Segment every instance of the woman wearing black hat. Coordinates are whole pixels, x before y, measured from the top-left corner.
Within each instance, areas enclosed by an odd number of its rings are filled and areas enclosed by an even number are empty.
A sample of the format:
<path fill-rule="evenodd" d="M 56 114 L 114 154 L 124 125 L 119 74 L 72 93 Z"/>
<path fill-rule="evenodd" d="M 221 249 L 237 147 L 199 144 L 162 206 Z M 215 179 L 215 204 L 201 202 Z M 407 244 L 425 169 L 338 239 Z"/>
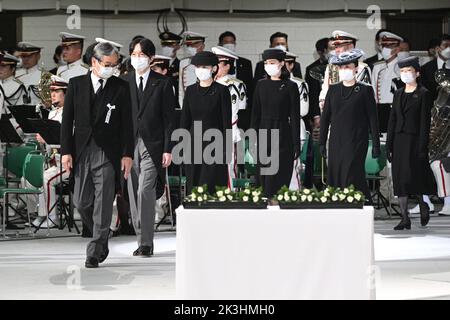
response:
<path fill-rule="evenodd" d="M 186 171 L 187 183 L 187 192 L 189 194 L 193 187 L 207 184 L 209 193 L 215 192 L 215 186 L 231 186 L 228 176 L 226 139 L 227 129 L 231 134 L 231 98 L 228 88 L 218 83 L 213 80 L 213 74 L 217 72 L 218 58 L 214 53 L 207 51 L 197 53 L 193 58 L 191 62 L 195 67 L 195 73 L 199 81 L 191 86 L 187 87 L 183 102 L 183 106 L 181 120 L 181 127 L 190 131 L 191 135 L 191 139 L 192 151 L 189 159 L 184 158 Z M 220 131 L 223 139 L 222 150 L 217 149 L 211 150 L 213 142 L 204 142 L 204 133 L 210 129 L 215 129 Z M 195 154 L 195 150 L 194 146 L 200 138 L 202 142 L 201 154 Z M 201 123 L 201 132 L 193 130 Z M 208 155 L 213 159 L 205 159 Z"/>
<path fill-rule="evenodd" d="M 387 146 L 387 156 L 392 165 L 392 172 L 394 195 L 399 198 L 402 220 L 393 230 L 411 229 L 411 222 L 408 216 L 408 195 L 418 195 L 422 226 L 426 226 L 429 221 L 429 206 L 423 199 L 422 194 L 435 194 L 435 184 L 429 163 L 428 152 L 428 145 L 430 128 L 432 100 L 429 91 L 417 83 L 420 67 L 418 57 L 409 57 L 398 62 L 401 74 L 401 80 L 407 85 L 395 92 L 388 125 Z"/>
<path fill-rule="evenodd" d="M 259 133 L 258 145 L 258 149 L 267 146 L 267 150 L 263 150 L 263 154 L 266 154 L 271 157 L 278 156 L 278 167 L 275 173 L 269 174 L 268 169 L 273 163 L 265 164 L 258 159 L 259 182 L 261 183 L 266 197 L 271 197 L 277 193 L 284 185 L 288 186 L 290 182 L 292 174 L 294 159 L 297 159 L 300 152 L 300 96 L 297 84 L 290 80 L 290 74 L 284 65 L 285 55 L 285 51 L 278 49 L 268 49 L 263 52 L 264 68 L 269 76 L 257 82 L 254 94 L 251 123 L 250 127 Z M 273 130 L 278 130 L 279 137 L 277 143 L 273 145 L 271 145 Z M 267 135 L 265 141 L 261 140 L 263 136 L 261 134 L 263 129 L 267 130 Z M 271 150 L 278 146 L 278 154 L 273 154 L 277 150 Z M 262 152 L 258 152 L 259 157 Z"/>
<path fill-rule="evenodd" d="M 378 158 L 380 152 L 379 131 L 376 105 L 372 88 L 365 84 L 356 81 L 358 61 L 364 54 L 358 48 L 331 58 L 330 62 L 339 67 L 339 78 L 341 82 L 330 86 L 326 96 L 323 112 L 321 116 L 320 135 L 319 145 L 323 158 L 327 157 L 326 145 L 328 138 L 328 132 L 330 132 L 328 151 L 328 176 L 327 183 L 331 186 L 345 188 L 353 184 L 355 188 L 363 192 L 367 200 L 371 203 L 371 198 L 365 175 L 365 161 L 368 148 L 370 130 L 373 145 L 372 154 L 373 158 Z"/>

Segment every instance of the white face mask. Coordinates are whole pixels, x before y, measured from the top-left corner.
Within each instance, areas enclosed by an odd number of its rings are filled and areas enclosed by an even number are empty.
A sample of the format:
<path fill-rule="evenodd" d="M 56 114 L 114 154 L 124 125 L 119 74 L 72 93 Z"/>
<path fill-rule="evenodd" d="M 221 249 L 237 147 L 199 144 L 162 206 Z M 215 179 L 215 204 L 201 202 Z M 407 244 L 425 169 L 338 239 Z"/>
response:
<path fill-rule="evenodd" d="M 269 76 L 275 76 L 279 74 L 281 69 L 280 65 L 276 64 L 266 64 L 265 63 L 264 68 L 266 72 Z"/>
<path fill-rule="evenodd" d="M 440 54 L 443 55 L 441 56 L 448 60 L 449 58 L 450 60 L 450 47 L 445 48 L 447 49 L 442 50 Z"/>
<path fill-rule="evenodd" d="M 391 48 L 383 47 L 382 52 L 381 50 L 381 54 L 384 60 L 389 60 L 390 57 L 391 59 L 392 53 L 391 55 L 392 50 Z"/>
<path fill-rule="evenodd" d="M 411 54 L 407 51 L 400 51 L 397 55 L 398 59 L 401 60 L 409 57 L 410 55 Z"/>
<path fill-rule="evenodd" d="M 273 48 L 275 49 L 280 49 L 286 52 L 287 51 L 287 47 L 283 45 L 278 45 Z"/>
<path fill-rule="evenodd" d="M 228 49 L 234 52 L 236 52 L 236 44 L 230 43 L 226 43 L 228 44 L 224 44 L 222 45 L 223 47 Z"/>
<path fill-rule="evenodd" d="M 172 47 L 167 46 L 163 46 L 161 50 L 161 53 L 163 56 L 172 57 L 172 56 L 174 52 L 174 48 Z"/>
<path fill-rule="evenodd" d="M 197 53 L 197 49 L 194 47 L 189 46 L 185 46 L 183 50 L 184 50 L 184 55 L 188 57 L 193 56 Z"/>
<path fill-rule="evenodd" d="M 107 67 L 99 66 L 99 77 L 103 79 L 108 79 L 114 75 L 116 68 L 111 67 Z"/>
<path fill-rule="evenodd" d="M 212 74 L 211 70 L 206 68 L 202 68 L 196 67 L 195 69 L 195 73 L 197 77 L 200 81 L 205 81 L 210 79 L 211 77 L 212 79 Z"/>
<path fill-rule="evenodd" d="M 401 79 L 405 84 L 409 84 L 414 82 L 416 79 L 415 75 L 411 72 L 401 72 Z"/>
<path fill-rule="evenodd" d="M 353 70 L 349 69 L 340 69 L 339 72 L 339 79 L 342 81 L 350 81 L 354 79 L 355 77 Z"/>
<path fill-rule="evenodd" d="M 145 70 L 148 66 L 149 68 L 149 58 L 147 57 L 131 57 L 131 64 L 134 68 L 135 70 L 139 72 Z"/>

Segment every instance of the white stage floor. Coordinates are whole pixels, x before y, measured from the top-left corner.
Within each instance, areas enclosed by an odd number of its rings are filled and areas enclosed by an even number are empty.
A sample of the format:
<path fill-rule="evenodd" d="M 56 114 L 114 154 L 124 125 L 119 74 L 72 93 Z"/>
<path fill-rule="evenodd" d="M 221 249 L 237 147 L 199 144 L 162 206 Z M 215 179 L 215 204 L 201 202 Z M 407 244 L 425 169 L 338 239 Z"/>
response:
<path fill-rule="evenodd" d="M 123 236 L 110 239 L 110 256 L 99 269 L 84 269 L 85 245 L 88 240 L 76 237 L 34 240 L 0 241 L 0 299 L 175 299 L 175 232 L 156 233 L 155 248 L 155 255 L 150 258 L 131 257 L 131 253 L 136 249 L 135 236 Z M 377 299 L 450 299 L 450 217 L 433 217 L 428 228 L 420 228 L 418 219 L 413 220 L 414 225 L 411 231 L 395 232 L 391 229 L 399 220 L 375 221 L 375 247 L 377 290 Z"/>

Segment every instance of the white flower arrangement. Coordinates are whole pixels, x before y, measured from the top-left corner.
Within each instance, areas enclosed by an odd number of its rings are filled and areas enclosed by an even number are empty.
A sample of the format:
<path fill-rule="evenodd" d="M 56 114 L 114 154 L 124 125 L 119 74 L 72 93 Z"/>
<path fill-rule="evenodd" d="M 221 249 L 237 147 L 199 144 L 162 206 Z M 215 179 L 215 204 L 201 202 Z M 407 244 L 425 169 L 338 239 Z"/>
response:
<path fill-rule="evenodd" d="M 209 202 L 246 202 L 259 203 L 268 199 L 261 197 L 262 192 L 262 188 L 257 188 L 248 187 L 241 191 L 235 192 L 228 188 L 224 187 L 216 187 L 216 191 L 212 196 L 208 192 L 208 187 L 206 185 L 194 187 L 191 194 L 185 198 L 185 202 L 196 202 L 200 203 Z"/>

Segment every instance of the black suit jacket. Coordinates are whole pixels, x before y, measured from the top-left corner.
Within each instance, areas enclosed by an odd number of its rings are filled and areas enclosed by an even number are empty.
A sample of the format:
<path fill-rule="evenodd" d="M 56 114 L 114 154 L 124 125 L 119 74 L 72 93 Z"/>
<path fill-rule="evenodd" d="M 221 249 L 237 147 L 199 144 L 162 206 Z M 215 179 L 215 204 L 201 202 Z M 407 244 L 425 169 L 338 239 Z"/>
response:
<path fill-rule="evenodd" d="M 102 107 L 98 111 L 95 119 L 91 119 L 91 105 L 93 94 L 93 88 L 91 78 L 91 71 L 86 75 L 75 77 L 70 80 L 65 98 L 64 110 L 61 128 L 61 151 L 62 155 L 72 155 L 75 164 L 92 137 L 96 143 L 104 152 L 116 170 L 116 178 L 120 179 L 120 162 L 122 157 L 133 157 L 134 152 L 133 135 L 133 127 L 130 108 L 131 102 L 128 84 L 124 81 L 116 77 L 112 77 L 108 79 L 104 87 L 104 97 L 102 103 Z M 109 123 L 106 123 L 106 118 L 108 111 L 108 104 L 116 107 L 111 112 Z"/>
<path fill-rule="evenodd" d="M 247 103 L 247 107 L 243 110 L 239 110 L 238 117 L 238 126 L 244 130 L 248 129 L 250 124 L 251 112 L 252 101 L 253 93 L 253 75 L 252 62 L 246 58 L 240 57 L 239 58 L 236 63 L 236 75 L 237 79 L 243 81 L 246 87 Z"/>
<path fill-rule="evenodd" d="M 161 182 L 165 182 L 165 169 L 162 168 L 162 153 L 171 153 L 174 144 L 171 140 L 171 136 L 175 126 L 175 113 L 176 101 L 172 84 L 170 78 L 152 71 L 150 73 L 144 91 L 143 97 L 139 105 L 138 94 L 138 86 L 136 82 L 135 70 L 121 77 L 128 82 L 129 89 L 131 93 L 131 105 L 134 133 L 135 144 L 139 133 L 158 171 Z"/>
<path fill-rule="evenodd" d="M 379 61 L 380 61 L 379 56 L 378 58 L 378 54 L 376 54 L 370 57 L 365 60 L 364 59 L 364 64 L 365 63 L 369 66 L 371 70 L 373 70 L 374 64 Z"/>
<path fill-rule="evenodd" d="M 431 117 L 431 110 L 432 102 L 429 91 L 422 86 L 418 86 L 410 99 L 409 98 L 406 105 L 403 109 L 401 103 L 404 88 L 397 90 L 394 95 L 393 102 L 388 125 L 387 140 L 387 147 L 389 151 L 393 151 L 394 138 L 396 133 L 405 133 L 418 135 L 419 152 L 424 155 L 428 154 L 428 146 Z"/>
<path fill-rule="evenodd" d="M 437 58 L 434 59 L 428 62 L 421 67 L 420 76 L 421 84 L 429 90 L 431 94 L 432 101 L 436 100 L 437 94 L 437 88 L 438 86 L 435 80 L 435 74 L 438 68 L 437 62 Z"/>
<path fill-rule="evenodd" d="M 326 65 L 327 67 L 328 62 L 322 62 L 319 58 L 315 61 L 306 68 L 305 82 L 307 82 L 309 91 L 309 110 L 307 115 L 304 118 L 306 130 L 311 132 L 311 126 L 310 122 L 317 116 L 320 116 L 319 97 L 321 90 L 321 81 L 314 79 L 311 75 L 311 70 L 315 70 L 316 72 L 320 72 L 324 76 Z"/>

